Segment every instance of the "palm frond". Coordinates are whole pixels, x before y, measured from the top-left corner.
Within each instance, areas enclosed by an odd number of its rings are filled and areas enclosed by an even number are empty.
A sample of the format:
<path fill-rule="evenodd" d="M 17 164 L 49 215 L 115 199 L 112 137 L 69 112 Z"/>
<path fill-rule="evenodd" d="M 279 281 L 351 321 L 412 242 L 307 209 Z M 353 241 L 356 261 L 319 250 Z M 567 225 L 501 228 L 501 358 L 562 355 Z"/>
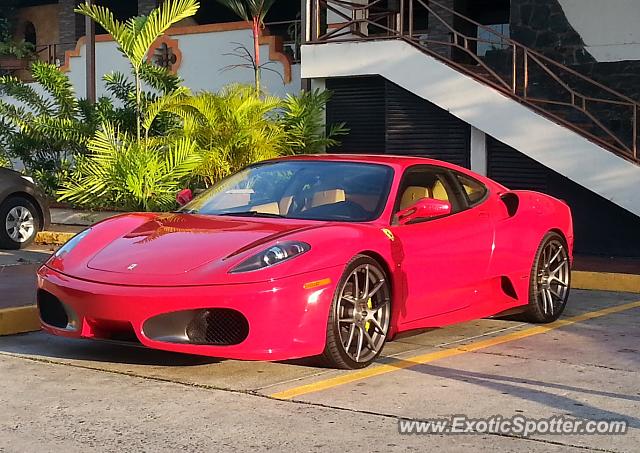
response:
<path fill-rule="evenodd" d="M 57 105 L 57 111 L 55 112 L 58 116 L 67 118 L 72 117 L 78 113 L 78 105 L 76 96 L 71 82 L 67 76 L 59 70 L 55 65 L 42 62 L 35 62 L 32 66 L 32 73 L 34 80 L 42 86 L 51 96 Z"/>
<path fill-rule="evenodd" d="M 54 110 L 52 102 L 46 99 L 40 94 L 30 85 L 23 83 L 17 78 L 10 76 L 0 77 L 0 93 L 14 98 L 15 99 L 26 105 L 37 114 L 52 114 Z"/>

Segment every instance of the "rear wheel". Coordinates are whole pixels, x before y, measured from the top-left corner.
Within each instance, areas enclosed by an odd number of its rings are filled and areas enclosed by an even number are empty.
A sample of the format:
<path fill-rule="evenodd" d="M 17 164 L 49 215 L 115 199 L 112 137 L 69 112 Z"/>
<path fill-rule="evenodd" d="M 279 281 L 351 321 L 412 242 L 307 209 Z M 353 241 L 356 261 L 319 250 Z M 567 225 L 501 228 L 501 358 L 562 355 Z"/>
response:
<path fill-rule="evenodd" d="M 546 323 L 554 321 L 559 318 L 565 307 L 569 296 L 571 276 L 568 247 L 565 240 L 557 233 L 549 232 L 544 237 L 537 251 L 531 272 L 530 281 L 529 305 L 525 315 L 527 321 L 538 323 Z"/>
<path fill-rule="evenodd" d="M 366 367 L 378 357 L 384 346 L 389 329 L 391 313 L 390 286 L 386 273 L 377 261 L 367 256 L 358 255 L 348 265 L 336 289 L 328 321 L 326 345 L 322 358 L 327 365 L 338 368 L 353 369 Z"/>
<path fill-rule="evenodd" d="M 5 200 L 0 207 L 0 248 L 11 249 L 18 249 L 23 248 L 32 243 L 36 236 L 40 222 L 38 210 L 31 201 L 25 198 L 16 196 Z"/>

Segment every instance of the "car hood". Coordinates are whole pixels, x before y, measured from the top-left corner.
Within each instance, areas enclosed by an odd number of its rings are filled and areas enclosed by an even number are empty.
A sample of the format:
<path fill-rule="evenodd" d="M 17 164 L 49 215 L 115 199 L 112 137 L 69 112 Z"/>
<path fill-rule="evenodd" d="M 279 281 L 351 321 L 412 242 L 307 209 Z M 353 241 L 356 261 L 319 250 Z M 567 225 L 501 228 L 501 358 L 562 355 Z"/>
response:
<path fill-rule="evenodd" d="M 86 264 L 89 269 L 112 273 L 126 274 L 139 277 L 145 275 L 166 276 L 183 274 L 206 264 L 227 259 L 265 243 L 312 226 L 306 222 L 275 219 L 208 216 L 185 214 L 164 214 L 146 218 L 143 222 L 111 239 L 109 243 L 90 258 Z"/>

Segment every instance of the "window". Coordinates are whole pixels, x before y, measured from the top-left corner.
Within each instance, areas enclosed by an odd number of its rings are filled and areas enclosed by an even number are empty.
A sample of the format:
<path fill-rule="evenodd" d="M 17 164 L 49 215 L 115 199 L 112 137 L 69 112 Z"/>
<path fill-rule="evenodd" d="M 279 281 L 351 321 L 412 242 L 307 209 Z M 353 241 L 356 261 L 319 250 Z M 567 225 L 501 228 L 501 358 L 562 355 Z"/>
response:
<path fill-rule="evenodd" d="M 451 203 L 453 214 L 462 210 L 462 205 L 459 198 L 456 196 L 445 170 L 431 167 L 408 168 L 403 178 L 396 204 L 396 211 L 402 210 L 408 208 L 422 198 L 431 198 L 444 201 Z"/>
<path fill-rule="evenodd" d="M 455 173 L 456 177 L 461 185 L 463 189 L 468 202 L 469 206 L 473 206 L 484 200 L 485 196 L 487 193 L 487 189 L 484 185 L 477 181 L 460 173 Z"/>
<path fill-rule="evenodd" d="M 207 215 L 249 216 L 256 217 L 277 217 L 299 219 L 360 222 L 373 220 L 379 217 L 386 205 L 393 175 L 393 169 L 385 165 L 352 162 L 297 160 L 265 163 L 251 166 L 220 182 L 185 206 L 182 211 Z"/>
<path fill-rule="evenodd" d="M 37 36 L 35 27 L 33 23 L 29 21 L 25 23 L 25 27 L 24 38 L 25 42 L 30 43 L 34 46 L 37 44 Z"/>

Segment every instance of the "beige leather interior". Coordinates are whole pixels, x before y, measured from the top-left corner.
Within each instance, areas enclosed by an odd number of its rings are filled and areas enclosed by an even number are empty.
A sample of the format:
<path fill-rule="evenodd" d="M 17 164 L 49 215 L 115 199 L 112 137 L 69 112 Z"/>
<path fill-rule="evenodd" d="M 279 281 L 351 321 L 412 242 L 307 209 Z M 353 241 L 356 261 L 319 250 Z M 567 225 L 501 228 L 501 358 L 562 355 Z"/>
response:
<path fill-rule="evenodd" d="M 233 208 L 241 206 L 245 206 L 250 203 L 251 193 L 236 193 L 232 192 L 232 193 L 228 192 L 220 195 L 217 202 L 215 207 L 218 209 L 226 209 Z"/>
<path fill-rule="evenodd" d="M 378 196 L 374 195 L 356 194 L 350 193 L 352 194 L 347 193 L 346 196 L 347 201 L 352 202 L 357 204 L 367 211 L 374 212 L 378 206 L 380 200 Z"/>
<path fill-rule="evenodd" d="M 435 184 L 430 188 L 419 186 L 410 186 L 406 188 L 402 196 L 399 210 L 407 209 L 408 208 L 422 198 L 431 198 L 443 201 L 450 201 L 445 187 L 440 180 L 436 180 Z"/>
<path fill-rule="evenodd" d="M 285 215 L 288 213 L 291 206 L 293 200 L 293 196 L 284 196 L 279 202 L 279 210 L 280 214 Z"/>
<path fill-rule="evenodd" d="M 438 200 L 445 201 L 449 201 L 449 198 L 446 190 L 444 186 L 440 180 L 437 180 L 432 189 L 432 194 L 431 198 Z"/>
<path fill-rule="evenodd" d="M 340 189 L 335 189 L 331 190 L 321 191 L 315 193 L 312 198 L 311 207 L 316 207 L 331 204 L 337 203 L 345 201 L 345 194 L 344 190 Z"/>
<path fill-rule="evenodd" d="M 257 205 L 251 208 L 251 211 L 254 212 L 267 214 L 271 214 L 280 215 L 280 208 L 278 203 L 276 202 L 272 202 L 270 203 L 263 204 L 261 205 Z"/>
<path fill-rule="evenodd" d="M 419 200 L 423 198 L 427 198 L 430 196 L 427 188 L 419 186 L 408 186 L 405 190 L 402 196 L 400 206 L 400 210 L 407 209 Z"/>

